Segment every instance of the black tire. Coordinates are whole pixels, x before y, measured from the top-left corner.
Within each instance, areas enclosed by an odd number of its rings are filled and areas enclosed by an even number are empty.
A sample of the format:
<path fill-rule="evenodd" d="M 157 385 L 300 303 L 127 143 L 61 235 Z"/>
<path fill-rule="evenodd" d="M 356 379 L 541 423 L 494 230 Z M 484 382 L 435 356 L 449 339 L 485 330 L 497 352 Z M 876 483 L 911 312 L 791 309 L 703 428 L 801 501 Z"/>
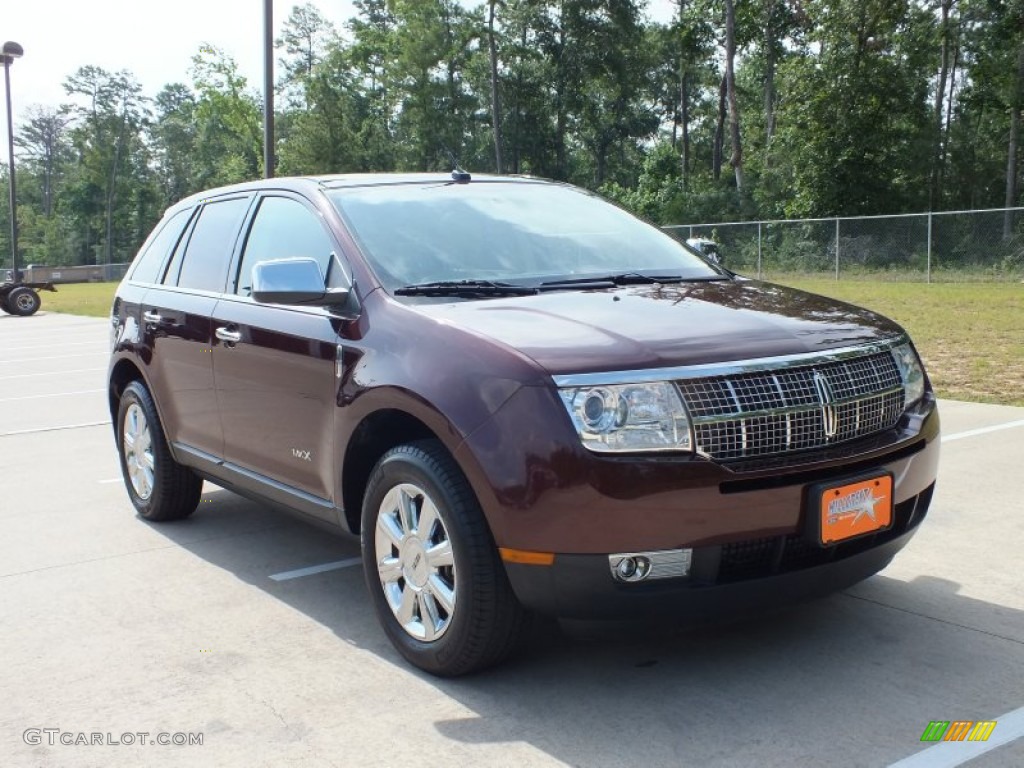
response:
<path fill-rule="evenodd" d="M 35 314 L 39 309 L 41 305 L 41 300 L 37 292 L 30 288 L 25 286 L 13 288 L 7 296 L 5 310 L 14 315 L 21 316 L 29 316 Z"/>
<path fill-rule="evenodd" d="M 8 314 L 12 314 L 12 313 L 7 304 L 7 299 L 6 295 L 2 295 L 4 296 L 0 296 L 0 310 Z"/>
<path fill-rule="evenodd" d="M 139 515 L 148 520 L 158 522 L 182 519 L 190 515 L 198 506 L 202 490 L 202 480 L 190 469 L 176 462 L 171 454 L 152 398 L 145 385 L 139 381 L 133 381 L 126 386 L 119 403 L 117 421 L 116 439 L 122 473 L 129 496 Z M 141 491 L 134 486 L 129 469 L 129 460 L 137 458 L 133 450 L 132 457 L 126 456 L 126 421 L 130 413 L 134 420 L 140 410 L 148 427 L 152 482 L 147 495 L 145 486 Z M 133 406 L 139 410 L 133 412 Z"/>
<path fill-rule="evenodd" d="M 437 440 L 424 440 L 391 449 L 379 460 L 370 477 L 362 507 L 362 549 L 365 577 L 378 617 L 391 643 L 413 665 L 436 676 L 453 677 L 478 671 L 503 661 L 519 646 L 529 626 L 529 616 L 513 594 L 493 539 L 478 502 L 466 478 L 445 448 Z M 443 527 L 433 528 L 450 542 L 454 566 L 449 572 L 455 595 L 454 608 L 447 616 L 448 623 L 437 638 L 430 641 L 418 639 L 405 629 L 389 603 L 377 565 L 377 527 L 382 505 L 390 492 L 408 484 L 422 490 L 436 508 Z M 405 575 L 396 585 L 404 584 L 409 587 Z M 420 533 L 417 514 L 417 537 Z"/>

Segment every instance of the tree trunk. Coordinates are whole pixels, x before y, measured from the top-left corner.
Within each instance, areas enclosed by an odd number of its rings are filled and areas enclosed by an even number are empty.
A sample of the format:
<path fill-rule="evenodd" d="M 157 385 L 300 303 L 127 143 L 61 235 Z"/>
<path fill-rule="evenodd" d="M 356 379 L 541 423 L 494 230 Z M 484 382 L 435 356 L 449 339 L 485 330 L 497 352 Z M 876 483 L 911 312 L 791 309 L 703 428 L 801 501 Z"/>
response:
<path fill-rule="evenodd" d="M 456 64 L 453 56 L 447 66 L 447 87 L 449 106 L 449 115 L 454 119 L 449 121 L 448 139 L 449 151 L 454 153 L 457 160 L 461 161 L 463 149 L 461 125 L 459 113 L 458 85 L 456 81 Z"/>
<path fill-rule="evenodd" d="M 565 103 L 565 66 L 566 42 L 564 8 L 564 3 L 561 12 L 559 30 L 558 54 L 556 84 L 556 138 L 555 142 L 557 171 L 559 180 L 566 180 L 568 176 L 566 149 L 567 117 Z"/>
<path fill-rule="evenodd" d="M 595 187 L 600 187 L 604 182 L 607 166 L 607 148 L 603 140 L 597 150 L 595 176 Z"/>
<path fill-rule="evenodd" d="M 948 96 L 946 102 L 946 113 L 945 124 L 947 131 L 951 124 L 952 114 L 956 84 L 957 71 L 960 61 L 959 57 L 960 51 L 959 43 L 954 46 L 952 62 L 950 70 Z"/>
<path fill-rule="evenodd" d="M 712 169 L 713 173 L 713 178 L 716 180 L 720 179 L 723 160 L 724 148 L 724 131 L 726 116 L 726 78 L 724 74 L 719 87 L 719 97 L 717 121 L 713 147 Z"/>
<path fill-rule="evenodd" d="M 681 109 L 682 151 L 681 155 L 682 177 L 683 188 L 686 189 L 688 185 L 690 169 L 690 145 L 689 124 L 690 120 L 689 113 L 689 92 L 688 73 L 684 72 L 681 81 L 680 93 Z"/>
<path fill-rule="evenodd" d="M 44 215 L 48 220 L 53 213 L 52 196 L 53 178 L 55 171 L 55 157 L 58 142 L 56 128 L 54 128 L 54 132 L 47 136 L 47 144 L 45 152 L 43 190 L 43 199 Z"/>
<path fill-rule="evenodd" d="M 105 260 L 107 264 L 113 263 L 112 252 L 113 223 L 112 222 L 114 205 L 116 196 L 116 184 L 119 168 L 120 158 L 124 142 L 128 119 L 127 110 L 127 104 L 124 104 L 113 158 L 111 166 L 106 197 L 106 209 Z"/>
<path fill-rule="evenodd" d="M 957 76 L 957 71 L 959 64 L 959 44 L 954 44 L 949 76 L 949 87 L 946 102 L 943 138 L 939 161 L 938 177 L 936 183 L 936 201 L 942 208 L 942 196 L 950 127 L 952 123 L 952 115 Z"/>
<path fill-rule="evenodd" d="M 113 226 L 112 221 L 115 198 L 116 181 L 124 134 L 124 119 L 123 117 L 122 128 L 115 146 L 115 151 L 111 167 L 106 198 L 106 210 L 105 223 L 106 227 L 105 242 L 105 263 L 109 264 L 113 263 L 112 254 L 112 240 Z"/>
<path fill-rule="evenodd" d="M 772 20 L 777 3 L 773 1 L 767 4 L 765 23 L 765 35 L 764 39 L 765 51 L 764 104 L 766 151 L 766 166 L 767 164 L 767 149 L 774 134 L 775 126 L 775 89 L 774 84 L 776 65 L 776 48 Z"/>
<path fill-rule="evenodd" d="M 725 0 L 726 18 L 726 86 L 729 111 L 729 116 L 732 151 L 730 163 L 734 171 L 738 191 L 742 191 L 744 184 L 742 151 L 740 131 L 740 120 L 735 81 L 735 73 L 734 69 L 736 49 L 735 20 L 735 9 L 733 0 Z"/>
<path fill-rule="evenodd" d="M 1020 130 L 1022 91 L 1024 87 L 1024 45 L 1018 49 L 1016 73 L 1010 108 L 1010 124 L 1007 157 L 1005 208 L 1009 209 L 1015 206 L 1017 201 L 1017 189 L 1018 143 Z M 1003 238 L 1008 239 L 1013 235 L 1013 219 L 1012 212 L 1007 210 L 1004 215 Z"/>
<path fill-rule="evenodd" d="M 53 171 L 52 166 L 48 163 L 44 173 L 43 188 L 43 198 L 44 217 L 48 219 L 52 217 L 52 177 Z"/>
<path fill-rule="evenodd" d="M 681 168 L 681 174 L 682 186 L 684 190 L 688 188 L 690 165 L 689 108 L 689 95 L 688 58 L 687 53 L 682 44 L 682 38 L 680 38 L 680 44 L 679 112 L 682 137 Z M 681 29 L 686 26 L 686 12 L 687 0 L 678 0 L 678 23 Z"/>
<path fill-rule="evenodd" d="M 522 64 L 521 59 L 516 69 L 515 107 L 512 111 L 513 126 L 512 153 L 512 172 L 516 174 L 521 173 L 522 159 L 522 101 L 523 85 Z M 524 22 L 520 29 L 520 44 L 522 49 L 526 50 L 528 39 L 528 28 Z"/>
<path fill-rule="evenodd" d="M 939 78 L 935 92 L 933 115 L 935 138 L 934 151 L 932 166 L 929 202 L 929 209 L 934 210 L 939 200 L 939 179 L 941 172 L 942 159 L 944 142 L 943 119 L 943 101 L 945 96 L 946 84 L 949 73 L 949 50 L 950 46 L 949 23 L 949 15 L 953 0 L 942 0 L 940 30 L 941 35 L 940 66 Z"/>
<path fill-rule="evenodd" d="M 496 0 L 489 0 L 488 37 L 488 43 L 490 62 L 491 96 L 492 124 L 496 169 L 497 174 L 503 174 L 500 96 L 498 86 L 498 62 L 494 28 Z"/>

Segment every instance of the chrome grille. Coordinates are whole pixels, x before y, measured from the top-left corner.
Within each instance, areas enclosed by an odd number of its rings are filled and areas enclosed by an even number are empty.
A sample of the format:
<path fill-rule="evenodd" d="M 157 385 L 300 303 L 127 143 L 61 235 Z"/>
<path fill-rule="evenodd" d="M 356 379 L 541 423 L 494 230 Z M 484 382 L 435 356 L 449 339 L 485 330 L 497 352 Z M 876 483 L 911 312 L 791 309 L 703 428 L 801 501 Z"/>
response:
<path fill-rule="evenodd" d="M 846 359 L 779 369 L 678 380 L 678 385 L 689 409 L 697 449 L 708 456 L 723 460 L 776 455 L 822 447 L 868 435 L 893 426 L 905 408 L 902 378 L 892 356 L 888 351 Z"/>

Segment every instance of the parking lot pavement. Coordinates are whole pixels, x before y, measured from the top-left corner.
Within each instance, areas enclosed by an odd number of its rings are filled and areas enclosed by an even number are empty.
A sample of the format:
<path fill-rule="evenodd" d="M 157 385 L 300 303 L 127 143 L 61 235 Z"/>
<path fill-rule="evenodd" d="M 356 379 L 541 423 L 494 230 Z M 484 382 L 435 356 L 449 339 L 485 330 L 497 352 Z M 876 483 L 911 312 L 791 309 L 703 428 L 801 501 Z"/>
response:
<path fill-rule="evenodd" d="M 357 545 L 208 485 L 196 515 L 184 522 L 151 526 L 135 516 L 121 484 L 103 392 L 107 322 L 42 313 L 31 318 L 0 318 L 0 697 L 0 763 L 17 766 L 176 765 L 315 766 L 473 765 L 682 766 L 887 766 L 908 758 L 907 768 L 961 764 L 988 744 L 920 742 L 930 720 L 997 720 L 991 743 L 1021 735 L 1024 703 L 1024 517 L 1020 513 L 1024 451 L 1024 409 L 943 402 L 945 444 L 938 489 L 930 516 L 911 545 L 882 574 L 831 598 L 733 624 L 667 629 L 635 624 L 544 624 L 523 657 L 483 675 L 452 681 L 435 680 L 406 666 L 379 631 L 355 560 Z M 1024 765 L 1024 738 L 982 753 L 971 766 Z M 202 745 L 150 745 L 161 734 L 202 734 Z M 97 733 L 106 744 L 63 745 Z"/>

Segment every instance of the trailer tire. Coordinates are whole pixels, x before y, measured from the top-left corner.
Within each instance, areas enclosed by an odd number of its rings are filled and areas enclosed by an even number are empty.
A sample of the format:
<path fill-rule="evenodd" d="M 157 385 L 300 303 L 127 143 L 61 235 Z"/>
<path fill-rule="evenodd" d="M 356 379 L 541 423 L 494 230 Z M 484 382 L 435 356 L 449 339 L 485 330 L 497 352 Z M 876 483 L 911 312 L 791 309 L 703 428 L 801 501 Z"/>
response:
<path fill-rule="evenodd" d="M 14 315 L 19 316 L 30 316 L 36 313 L 39 309 L 41 305 L 41 299 L 36 291 L 26 286 L 21 286 L 15 288 L 9 292 L 6 298 L 6 302 L 5 310 Z"/>

